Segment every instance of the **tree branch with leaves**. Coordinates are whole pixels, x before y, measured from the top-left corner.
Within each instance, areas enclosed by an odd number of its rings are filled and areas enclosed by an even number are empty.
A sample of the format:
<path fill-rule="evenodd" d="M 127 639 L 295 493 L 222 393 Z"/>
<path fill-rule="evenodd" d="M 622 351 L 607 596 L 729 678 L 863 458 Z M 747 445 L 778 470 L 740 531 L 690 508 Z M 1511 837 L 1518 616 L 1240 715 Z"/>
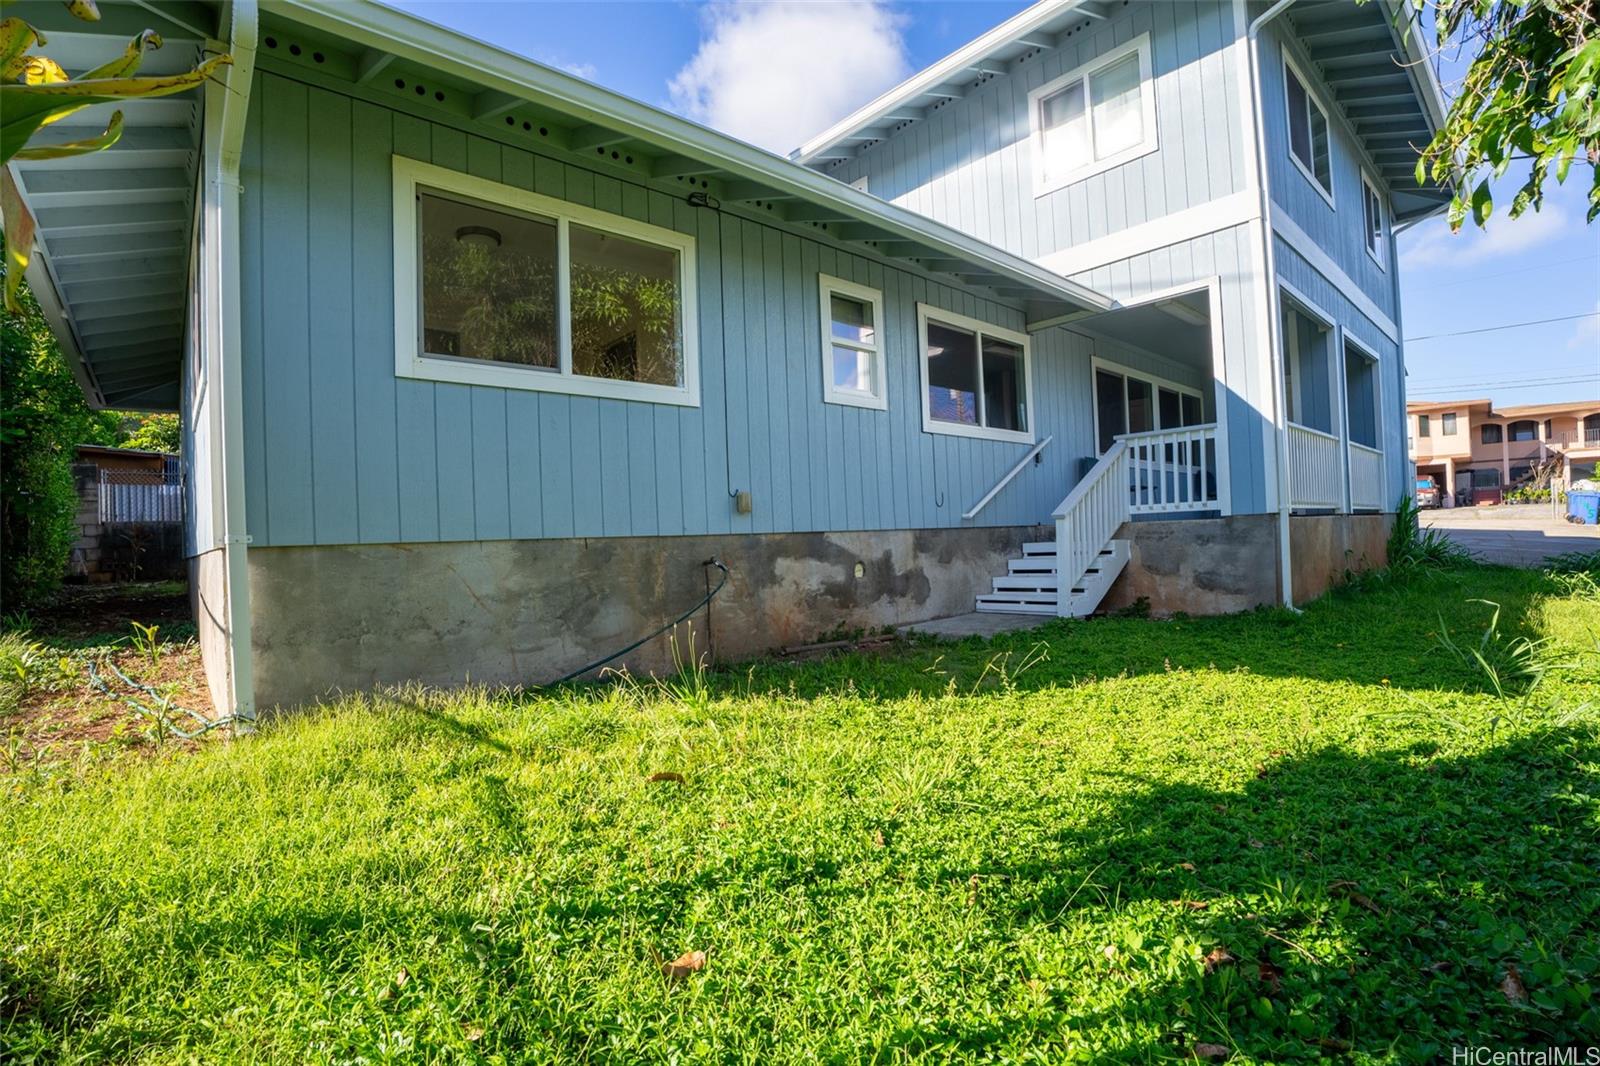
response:
<path fill-rule="evenodd" d="M 75 78 L 48 56 L 31 50 L 49 43 L 44 35 L 24 20 L 14 16 L 0 19 L 0 167 L 15 159 L 55 159 L 101 151 L 115 144 L 123 131 L 122 111 L 113 113 L 104 131 L 90 137 L 63 143 L 36 145 L 30 143 L 39 130 L 93 104 L 173 95 L 197 87 L 232 58 L 227 55 L 214 56 L 191 70 L 169 75 L 141 76 L 137 73 L 147 52 L 162 47 L 161 35 L 148 29 L 135 36 L 118 57 Z M 22 312 L 17 292 L 32 252 L 34 224 L 8 176 L 0 200 L 5 236 L 5 307 L 12 315 Z M 101 16 L 93 0 L 67 0 L 65 6 L 76 18 L 95 22 Z"/>
<path fill-rule="evenodd" d="M 1516 218 L 1530 208 L 1539 209 L 1549 176 L 1564 184 L 1574 163 L 1589 168 L 1588 221 L 1600 214 L 1600 0 L 1413 0 L 1413 31 L 1420 32 L 1424 14 L 1432 7 L 1433 32 L 1440 51 L 1462 49 L 1473 58 L 1441 128 L 1422 152 L 1416 172 L 1419 183 L 1430 180 L 1453 191 L 1447 221 L 1457 231 L 1469 216 L 1482 227 L 1495 209 L 1490 185 L 1517 163 L 1529 163 L 1528 177 L 1510 202 L 1509 217 Z"/>

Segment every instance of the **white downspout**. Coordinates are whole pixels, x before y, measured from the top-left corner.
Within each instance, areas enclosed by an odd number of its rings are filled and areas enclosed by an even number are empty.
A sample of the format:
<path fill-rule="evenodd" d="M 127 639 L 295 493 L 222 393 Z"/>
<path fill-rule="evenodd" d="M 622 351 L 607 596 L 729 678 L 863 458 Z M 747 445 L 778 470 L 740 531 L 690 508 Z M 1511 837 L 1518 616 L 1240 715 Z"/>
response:
<path fill-rule="evenodd" d="M 255 721 L 255 709 L 246 514 L 242 384 L 240 248 L 240 195 L 239 168 L 253 77 L 259 25 L 257 0 L 231 0 L 228 46 L 234 61 L 225 74 L 219 148 L 206 181 L 213 183 L 219 211 L 217 307 L 221 325 L 218 368 L 220 377 L 224 507 L 223 514 L 224 551 L 228 589 L 226 597 L 232 704 L 231 713 L 248 723 Z"/>
<path fill-rule="evenodd" d="M 1261 29 L 1290 6 L 1295 0 L 1280 0 L 1251 22 L 1246 34 L 1247 60 L 1250 66 L 1251 103 L 1255 133 L 1255 160 L 1259 215 L 1263 236 L 1263 259 L 1267 296 L 1267 341 L 1274 395 L 1277 446 L 1279 561 L 1283 605 L 1294 610 L 1290 532 L 1290 487 L 1288 465 L 1288 426 L 1280 331 L 1281 327 L 1281 301 L 1276 275 L 1271 210 L 1258 36 Z"/>

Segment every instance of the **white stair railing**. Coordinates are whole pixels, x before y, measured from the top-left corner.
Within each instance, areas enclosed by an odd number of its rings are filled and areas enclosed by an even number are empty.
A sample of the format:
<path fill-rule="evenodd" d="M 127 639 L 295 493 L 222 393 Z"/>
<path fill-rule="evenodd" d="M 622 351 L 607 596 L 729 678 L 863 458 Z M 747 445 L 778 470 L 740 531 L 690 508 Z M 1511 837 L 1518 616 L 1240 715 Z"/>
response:
<path fill-rule="evenodd" d="M 1216 424 L 1206 424 L 1172 429 L 1123 435 L 1119 438 L 1127 445 L 1132 514 L 1161 513 L 1215 509 L 1218 505 L 1216 458 Z"/>
<path fill-rule="evenodd" d="M 1288 450 L 1291 506 L 1297 508 L 1337 509 L 1343 506 L 1343 459 L 1340 439 L 1336 436 L 1291 422 L 1288 426 Z"/>
<path fill-rule="evenodd" d="M 1056 531 L 1057 610 L 1064 617 L 1070 613 L 1072 590 L 1082 579 L 1119 528 L 1131 517 L 1127 444 L 1119 438 L 1095 464 L 1054 511 Z"/>
<path fill-rule="evenodd" d="M 1352 507 L 1365 510 L 1381 510 L 1384 504 L 1383 469 L 1383 453 L 1379 450 L 1352 441 L 1349 445 L 1349 468 Z"/>

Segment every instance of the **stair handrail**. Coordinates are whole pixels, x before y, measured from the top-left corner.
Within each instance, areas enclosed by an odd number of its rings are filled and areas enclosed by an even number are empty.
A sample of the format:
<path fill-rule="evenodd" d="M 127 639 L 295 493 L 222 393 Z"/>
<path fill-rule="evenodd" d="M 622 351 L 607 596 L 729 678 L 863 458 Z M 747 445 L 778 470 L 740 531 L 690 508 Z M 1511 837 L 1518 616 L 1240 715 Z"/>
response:
<path fill-rule="evenodd" d="M 1057 609 L 1061 616 L 1070 615 L 1072 590 L 1083 577 L 1122 524 L 1129 520 L 1131 504 L 1126 442 L 1119 439 L 1108 449 L 1079 481 L 1053 513 L 1056 526 Z"/>
<path fill-rule="evenodd" d="M 961 516 L 966 520 L 971 520 L 1000 493 L 1003 488 L 1012 480 L 1048 445 L 1053 441 L 1053 434 L 1038 442 L 976 503 Z"/>

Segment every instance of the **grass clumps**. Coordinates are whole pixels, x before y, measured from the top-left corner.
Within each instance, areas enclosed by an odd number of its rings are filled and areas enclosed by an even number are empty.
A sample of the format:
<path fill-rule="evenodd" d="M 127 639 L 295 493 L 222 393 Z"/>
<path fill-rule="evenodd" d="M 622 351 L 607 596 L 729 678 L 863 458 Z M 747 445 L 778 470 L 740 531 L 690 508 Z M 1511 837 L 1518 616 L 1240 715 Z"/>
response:
<path fill-rule="evenodd" d="M 1471 567 L 1308 605 L 1229 618 L 1063 622 L 989 643 L 923 644 L 818 662 L 534 693 L 400 691 L 265 725 L 256 737 L 169 760 L 6 788 L 0 798 L 0 1058 L 23 1061 L 569 1062 L 1164 1061 L 1221 1050 L 1235 1061 L 1437 1061 L 1454 1045 L 1537 1046 L 1593 1039 L 1600 979 L 1599 609 L 1546 574 Z M 1569 664 L 1504 695 L 1439 641 L 1476 642 L 1487 627 Z"/>

